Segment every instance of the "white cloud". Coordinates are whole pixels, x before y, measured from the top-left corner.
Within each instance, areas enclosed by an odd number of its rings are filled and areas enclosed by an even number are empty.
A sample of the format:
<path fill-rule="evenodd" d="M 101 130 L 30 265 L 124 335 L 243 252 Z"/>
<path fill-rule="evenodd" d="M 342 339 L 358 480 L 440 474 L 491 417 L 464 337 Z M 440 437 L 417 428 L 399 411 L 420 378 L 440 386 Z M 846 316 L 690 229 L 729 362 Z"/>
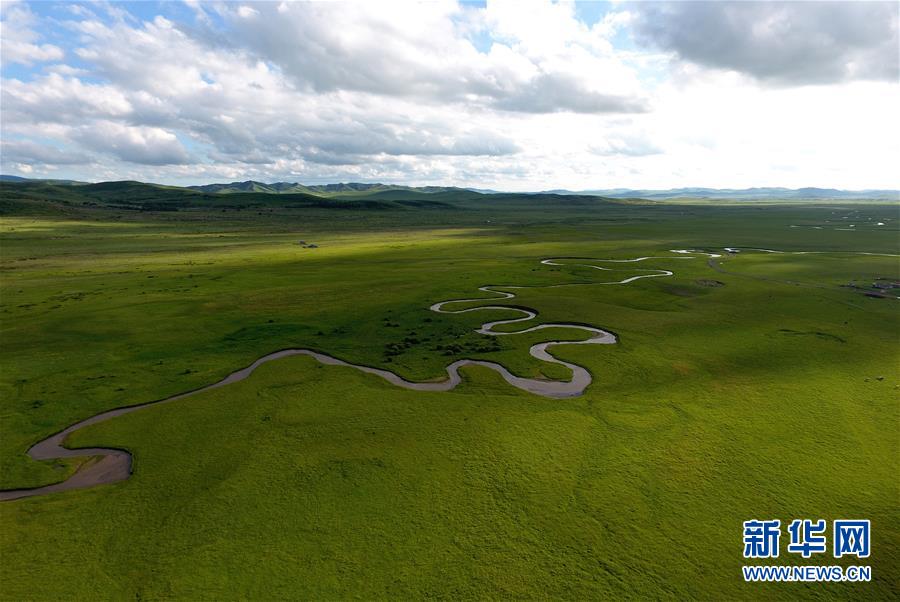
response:
<path fill-rule="evenodd" d="M 23 78 L 5 77 L 2 82 L 3 168 L 67 169 L 78 179 L 136 179 L 189 183 L 223 179 L 299 180 L 303 181 L 370 180 L 519 189 L 703 186 L 808 185 L 863 188 L 896 186 L 890 162 L 900 154 L 896 106 L 900 100 L 897 81 L 849 81 L 844 75 L 817 87 L 793 86 L 786 76 L 774 87 L 762 71 L 785 72 L 785 53 L 777 48 L 767 66 L 765 53 L 731 49 L 744 63 L 726 69 L 669 47 L 663 51 L 617 46 L 629 33 L 645 35 L 648 6 L 618 6 L 592 26 L 579 21 L 570 2 L 490 2 L 485 9 L 445 1 L 425 3 L 302 3 L 190 4 L 194 22 L 179 22 L 170 12 L 142 23 L 120 6 L 70 12 L 68 57 L 61 52 Z M 13 22 L 4 8 L 4 36 L 41 47 L 41 22 L 26 8 Z M 878 44 L 846 43 L 846 52 L 826 51 L 824 57 L 855 55 L 857 73 L 876 73 L 880 63 L 853 48 Z M 699 3 L 691 13 L 716 23 L 722 12 L 718 5 Z M 840 47 L 842 38 L 814 20 L 800 28 L 810 33 L 823 28 Z M 839 31 L 868 31 L 874 24 L 843 25 Z M 712 36 L 715 45 L 727 45 L 727 38 Z M 866 14 L 849 11 L 850 18 L 866 20 Z M 760 18 L 756 27 L 766 31 L 768 21 Z"/>
<path fill-rule="evenodd" d="M 36 18 L 25 4 L 2 2 L 0 6 L 0 49 L 0 59 L 3 65 L 15 63 L 26 65 L 63 59 L 64 53 L 60 47 L 50 44 L 39 44 L 40 36 L 34 29 Z"/>
<path fill-rule="evenodd" d="M 570 13 L 560 13 L 559 5 L 543 2 L 530 4 L 528 12 L 511 3 L 492 3 L 481 20 L 483 27 L 495 27 L 501 41 L 495 40 L 489 52 L 479 52 L 464 33 L 471 33 L 473 22 L 457 3 L 444 1 L 424 3 L 261 3 L 255 6 L 260 18 L 249 19 L 241 6 L 234 12 L 226 5 L 219 9 L 235 31 L 224 43 L 279 67 L 301 89 L 319 92 L 346 90 L 435 102 L 453 102 L 527 112 L 634 112 L 646 110 L 634 78 L 607 56 L 611 45 L 599 34 L 583 27 Z M 542 22 L 542 13 L 555 17 Z M 224 40 L 209 34 L 216 44 Z M 557 31 L 545 30 L 553 22 Z M 573 77 L 574 61 L 580 69 Z"/>
<path fill-rule="evenodd" d="M 85 84 L 76 77 L 65 77 L 55 72 L 28 83 L 10 79 L 3 88 L 4 108 L 16 116 L 17 124 L 72 124 L 98 118 L 102 123 L 82 128 L 86 132 L 108 132 L 116 117 L 126 124 L 179 131 L 214 150 L 216 160 L 228 162 L 274 163 L 278 157 L 334 165 L 355 165 L 375 155 L 489 155 L 514 153 L 517 145 L 489 126 L 489 119 L 470 120 L 466 123 L 454 123 L 454 112 L 440 105 L 423 107 L 412 100 L 383 98 L 379 95 L 333 91 L 325 93 L 299 93 L 280 71 L 238 50 L 209 48 L 177 29 L 166 19 L 158 18 L 137 28 L 120 21 L 109 26 L 97 20 L 84 20 L 74 24 L 84 44 L 76 53 L 94 65 L 94 74 L 109 80 L 110 84 Z M 111 145 L 108 150 L 125 160 L 155 164 L 184 161 L 186 157 L 170 148 L 164 153 L 146 151 L 130 142 L 121 146 Z M 99 151 L 103 148 L 98 137 L 81 134 L 76 140 Z"/>
<path fill-rule="evenodd" d="M 82 165 L 90 163 L 91 159 L 86 153 L 79 151 L 73 151 L 42 144 L 29 140 L 1 140 L 0 145 L 0 152 L 6 162 L 20 164 L 65 165 Z"/>
<path fill-rule="evenodd" d="M 153 165 L 184 164 L 189 162 L 188 154 L 175 135 L 161 128 L 141 126 L 130 126 L 108 121 L 98 121 L 86 127 L 75 128 L 71 134 L 70 138 L 95 151 L 112 153 L 120 159 L 129 162 Z"/>
<path fill-rule="evenodd" d="M 712 67 L 740 71 L 766 82 L 783 85 L 863 80 L 884 80 L 896 83 L 900 77 L 900 58 L 898 32 L 900 5 L 896 2 L 860 2 L 842 1 L 768 2 L 723 1 L 705 2 L 636 3 L 633 8 L 638 39 L 673 52 L 681 59 Z"/>
<path fill-rule="evenodd" d="M 28 83 L 17 80 L 5 81 L 1 92 L 4 111 L 14 115 L 19 119 L 43 122 L 70 123 L 92 117 L 123 117 L 129 115 L 133 109 L 125 94 L 113 85 L 86 84 L 76 77 L 65 77 L 56 73 L 52 73 Z"/>

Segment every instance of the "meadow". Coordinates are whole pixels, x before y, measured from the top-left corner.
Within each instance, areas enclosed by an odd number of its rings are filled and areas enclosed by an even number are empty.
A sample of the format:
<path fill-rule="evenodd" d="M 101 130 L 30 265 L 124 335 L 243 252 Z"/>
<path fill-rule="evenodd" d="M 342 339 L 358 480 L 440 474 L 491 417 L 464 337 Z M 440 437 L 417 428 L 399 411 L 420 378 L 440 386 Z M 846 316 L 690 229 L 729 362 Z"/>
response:
<path fill-rule="evenodd" d="M 480 297 L 485 284 L 522 286 L 512 304 L 537 310 L 537 322 L 581 322 L 617 333 L 616 345 L 555 347 L 556 357 L 589 368 L 595 381 L 579 398 L 547 399 L 512 388 L 489 369 L 464 368 L 464 384 L 451 392 L 425 393 L 399 389 L 371 375 L 297 356 L 266 364 L 245 381 L 85 428 L 70 438 L 70 447 L 117 447 L 134 454 L 134 474 L 118 484 L 0 503 L 0 597 L 11 600 L 52 599 L 515 598 L 892 599 L 900 595 L 900 426 L 897 299 L 878 295 L 871 283 L 900 280 L 898 258 L 857 253 L 899 254 L 897 204 L 647 202 L 552 196 L 385 193 L 325 200 L 303 195 L 216 195 L 108 187 L 91 193 L 0 184 L 0 400 L 0 488 L 33 487 L 64 480 L 78 462 L 34 462 L 25 454 L 30 445 L 74 422 L 113 407 L 150 401 L 204 386 L 276 349 L 302 346 L 418 380 L 440 378 L 447 364 L 462 357 L 499 362 L 521 377 L 568 378 L 567 369 L 529 357 L 528 346 L 550 338 L 583 339 L 583 332 L 563 329 L 496 338 L 473 332 L 485 321 L 515 316 L 509 311 L 438 314 L 427 309 L 438 300 Z M 753 518 L 870 518 L 873 532 L 872 583 L 744 584 L 741 522 Z M 544 257 L 627 259 L 662 256 L 607 272 L 572 265 L 542 266 Z M 775 254 L 746 250 L 714 260 L 678 258 L 670 249 L 719 250 L 726 246 L 829 253 Z M 675 276 L 607 285 L 648 268 L 672 270 Z M 784 558 L 782 563 L 853 564 L 851 560 Z"/>

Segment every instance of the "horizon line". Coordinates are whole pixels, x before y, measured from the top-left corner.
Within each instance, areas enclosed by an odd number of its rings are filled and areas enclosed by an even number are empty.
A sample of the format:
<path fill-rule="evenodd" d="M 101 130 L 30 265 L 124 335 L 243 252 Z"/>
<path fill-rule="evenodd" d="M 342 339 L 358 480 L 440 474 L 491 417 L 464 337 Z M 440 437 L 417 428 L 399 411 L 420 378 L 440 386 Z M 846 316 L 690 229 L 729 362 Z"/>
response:
<path fill-rule="evenodd" d="M 602 192 L 660 192 L 686 190 L 732 191 L 767 190 L 783 190 L 795 192 L 805 190 L 833 190 L 843 192 L 890 192 L 900 194 L 900 188 L 840 188 L 820 186 L 808 186 L 796 187 L 759 185 L 744 187 L 718 187 L 694 185 L 663 188 L 640 188 L 620 186 L 619 187 L 571 189 L 558 187 L 535 190 L 520 191 L 492 188 L 485 186 L 445 184 L 413 184 L 379 181 L 352 180 L 311 183 L 305 183 L 298 180 L 277 180 L 269 182 L 255 179 L 223 181 L 215 181 L 197 184 L 173 184 L 131 179 L 95 180 L 79 180 L 70 178 L 31 177 L 14 174 L 0 174 L 0 181 L 17 181 L 71 182 L 82 184 L 96 184 L 120 182 L 135 182 L 143 184 L 179 188 L 189 188 L 218 185 L 241 184 L 250 182 L 269 186 L 277 184 L 291 184 L 309 187 L 346 185 L 389 186 L 409 188 L 450 188 L 473 191 L 487 191 L 500 193 L 535 194 L 560 192 L 579 193 Z"/>

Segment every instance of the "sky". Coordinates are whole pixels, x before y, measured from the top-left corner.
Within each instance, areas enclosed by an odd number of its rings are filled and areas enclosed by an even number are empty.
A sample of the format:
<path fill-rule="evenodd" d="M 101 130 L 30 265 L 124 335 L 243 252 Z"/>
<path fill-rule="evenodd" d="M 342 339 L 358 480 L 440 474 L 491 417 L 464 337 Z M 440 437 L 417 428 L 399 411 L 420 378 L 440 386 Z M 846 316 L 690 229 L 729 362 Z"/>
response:
<path fill-rule="evenodd" d="M 900 80 L 899 3 L 895 2 L 464 2 L 437 0 L 425 3 L 382 1 L 361 2 L 3 2 L 0 17 L 0 169 L 4 174 L 93 181 L 133 179 L 174 185 L 245 180 L 327 183 L 348 181 L 460 186 L 509 190 L 782 186 L 857 189 L 900 188 Z"/>

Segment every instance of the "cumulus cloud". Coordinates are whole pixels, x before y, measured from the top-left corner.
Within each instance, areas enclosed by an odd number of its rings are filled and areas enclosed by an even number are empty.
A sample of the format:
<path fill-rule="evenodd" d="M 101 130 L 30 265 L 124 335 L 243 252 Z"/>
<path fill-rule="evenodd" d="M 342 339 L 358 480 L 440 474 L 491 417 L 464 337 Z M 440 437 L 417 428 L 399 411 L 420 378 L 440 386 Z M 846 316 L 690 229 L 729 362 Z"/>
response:
<path fill-rule="evenodd" d="M 694 2 L 638 3 L 628 7 L 634 14 L 635 34 L 638 40 L 675 54 L 678 58 L 705 66 L 737 71 L 776 85 L 817 84 L 856 80 L 880 80 L 897 82 L 900 77 L 900 56 L 898 38 L 899 3 L 893 2 L 761 2 Z"/>
<path fill-rule="evenodd" d="M 26 4 L 14 20 L 5 4 L 3 39 L 34 45 L 12 69 L 4 65 L 0 96 L 3 169 L 84 179 L 135 179 L 179 183 L 243 179 L 325 182 L 340 180 L 433 183 L 512 189 L 768 185 L 888 187 L 900 138 L 896 112 L 900 89 L 879 45 L 896 41 L 896 28 L 873 25 L 864 14 L 882 15 L 885 4 L 867 8 L 742 4 L 614 5 L 597 23 L 585 23 L 570 2 L 490 2 L 484 7 L 445 0 L 421 3 L 219 3 L 189 2 L 188 11 L 169 3 L 153 4 L 160 16 L 132 15 L 128 5 L 82 4 L 31 12 Z M 660 48 L 624 44 L 630 36 Z M 822 82 L 828 89 L 788 84 Z"/>
<path fill-rule="evenodd" d="M 13 126 L 81 123 L 99 119 L 97 126 L 81 128 L 85 133 L 71 139 L 102 151 L 96 132 L 110 133 L 116 119 L 124 125 L 179 131 L 212 148 L 216 159 L 259 164 L 274 162 L 277 158 L 302 159 L 315 163 L 354 165 L 373 155 L 461 156 L 502 155 L 515 153 L 518 145 L 489 126 L 488 119 L 459 123 L 444 106 L 422 106 L 414 99 L 399 99 L 334 90 L 329 92 L 298 91 L 281 71 L 240 50 L 213 48 L 196 40 L 162 17 L 135 27 L 120 20 L 109 25 L 96 19 L 84 19 L 70 25 L 79 32 L 83 45 L 76 50 L 80 58 L 93 64 L 92 74 L 110 83 L 86 84 L 68 69 L 52 67 L 49 74 L 27 82 L 8 79 L 3 87 L 3 110 L 12 117 Z M 139 143 L 129 135 L 106 150 L 125 160 L 151 164 L 180 163 L 186 157 L 158 135 Z"/>
<path fill-rule="evenodd" d="M 112 153 L 120 159 L 126 161 L 151 165 L 184 164 L 190 162 L 189 155 L 175 135 L 159 128 L 140 126 L 128 126 L 113 122 L 101 121 L 86 127 L 75 128 L 70 135 L 72 139 L 93 150 Z"/>
<path fill-rule="evenodd" d="M 19 80 L 9 80 L 4 82 L 0 95 L 4 111 L 16 115 L 21 119 L 43 122 L 70 123 L 94 117 L 121 117 L 130 114 L 133 109 L 125 94 L 112 85 L 86 84 L 76 77 L 65 77 L 55 72 L 27 83 Z"/>
<path fill-rule="evenodd" d="M 0 60 L 4 65 L 15 63 L 26 65 L 62 59 L 64 55 L 63 50 L 54 44 L 39 44 L 40 36 L 34 29 L 36 19 L 26 5 L 8 2 L 2 2 L 0 6 Z"/>
<path fill-rule="evenodd" d="M 592 32 L 577 21 L 568 6 L 537 1 L 526 11 L 511 3 L 493 3 L 488 13 L 477 18 L 454 1 L 421 3 L 260 3 L 253 8 L 221 6 L 219 10 L 235 34 L 226 38 L 208 30 L 205 37 L 212 44 L 229 46 L 279 67 L 299 88 L 316 92 L 347 90 L 436 102 L 456 102 L 526 112 L 570 111 L 583 113 L 638 112 L 646 110 L 646 101 L 637 97 L 639 89 L 625 71 L 606 59 L 611 49 L 599 30 Z M 512 20 L 486 52 L 480 52 L 466 34 Z M 580 34 L 553 48 L 544 42 L 550 38 L 541 14 L 555 16 L 553 22 Z M 576 57 L 582 68 L 574 77 L 562 66 Z"/>
<path fill-rule="evenodd" d="M 63 149 L 29 140 L 0 140 L 0 153 L 3 157 L 4 162 L 24 164 L 71 165 L 83 165 L 91 162 L 91 157 L 83 152 Z"/>

